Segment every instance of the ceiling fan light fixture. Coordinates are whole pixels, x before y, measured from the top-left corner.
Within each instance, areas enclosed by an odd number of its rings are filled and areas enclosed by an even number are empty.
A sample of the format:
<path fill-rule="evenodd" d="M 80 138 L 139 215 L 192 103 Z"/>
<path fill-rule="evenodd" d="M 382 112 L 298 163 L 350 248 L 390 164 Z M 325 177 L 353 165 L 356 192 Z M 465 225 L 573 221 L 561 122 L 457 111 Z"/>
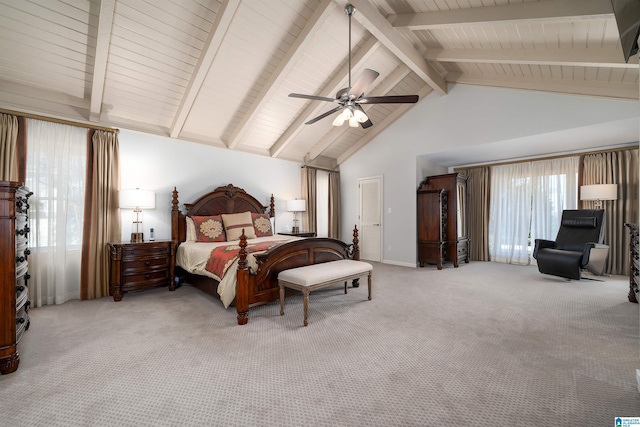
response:
<path fill-rule="evenodd" d="M 359 122 L 358 121 L 355 117 L 351 117 L 349 120 L 349 126 L 354 128 L 359 126 Z"/>
<path fill-rule="evenodd" d="M 342 116 L 342 114 L 339 114 L 334 120 L 332 123 L 333 126 L 342 126 L 345 120 L 344 119 Z"/>
<path fill-rule="evenodd" d="M 368 117 L 363 111 L 359 110 L 355 110 L 354 113 L 354 119 L 359 123 L 363 123 L 370 119 Z"/>

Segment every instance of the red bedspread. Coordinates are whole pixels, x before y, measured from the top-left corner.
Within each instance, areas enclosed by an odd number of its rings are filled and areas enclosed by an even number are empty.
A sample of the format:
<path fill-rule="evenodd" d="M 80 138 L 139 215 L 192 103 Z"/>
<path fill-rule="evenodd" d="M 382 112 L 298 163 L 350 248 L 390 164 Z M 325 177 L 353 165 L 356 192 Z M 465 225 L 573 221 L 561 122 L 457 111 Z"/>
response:
<path fill-rule="evenodd" d="M 228 269 L 236 260 L 239 255 L 240 246 L 235 244 L 216 247 L 211 253 L 208 261 L 205 267 L 206 270 L 215 275 L 222 280 Z M 246 247 L 247 253 L 253 253 L 267 250 L 273 247 L 287 242 L 289 240 L 274 240 L 272 241 L 262 242 L 254 244 L 248 243 Z"/>

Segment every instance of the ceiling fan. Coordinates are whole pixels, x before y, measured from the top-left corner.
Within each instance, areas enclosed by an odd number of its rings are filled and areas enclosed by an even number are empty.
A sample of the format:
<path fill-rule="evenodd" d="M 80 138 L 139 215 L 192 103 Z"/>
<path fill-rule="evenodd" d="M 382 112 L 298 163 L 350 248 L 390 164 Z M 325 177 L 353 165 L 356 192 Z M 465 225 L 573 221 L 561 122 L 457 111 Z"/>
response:
<path fill-rule="evenodd" d="M 341 126 L 347 120 L 350 127 L 356 127 L 359 125 L 365 129 L 371 127 L 373 124 L 360 104 L 404 103 L 415 103 L 419 100 L 419 95 L 405 95 L 365 97 L 364 93 L 369 86 L 380 74 L 372 69 L 365 69 L 352 86 L 351 81 L 351 19 L 356 10 L 353 5 L 347 4 L 345 8 L 345 12 L 349 17 L 349 67 L 348 82 L 349 86 L 338 91 L 334 98 L 294 93 L 289 94 L 290 97 L 332 102 L 340 105 L 316 117 L 309 120 L 304 124 L 312 124 L 338 111 L 343 110 L 334 120 L 332 124 L 335 126 Z"/>

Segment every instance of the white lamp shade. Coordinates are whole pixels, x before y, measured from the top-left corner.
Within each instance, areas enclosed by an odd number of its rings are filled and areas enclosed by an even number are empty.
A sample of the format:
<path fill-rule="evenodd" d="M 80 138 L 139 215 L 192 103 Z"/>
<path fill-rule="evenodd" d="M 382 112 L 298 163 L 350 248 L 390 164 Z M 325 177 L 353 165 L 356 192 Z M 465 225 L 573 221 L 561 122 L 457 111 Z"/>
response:
<path fill-rule="evenodd" d="M 126 189 L 124 190 L 120 190 L 119 195 L 119 208 L 134 209 L 138 208 L 145 209 L 155 209 L 155 193 L 149 190 L 133 189 Z"/>
<path fill-rule="evenodd" d="M 287 211 L 292 212 L 302 212 L 306 211 L 306 201 L 302 199 L 297 199 L 293 200 L 286 201 L 286 205 Z"/>
<path fill-rule="evenodd" d="M 617 184 L 597 184 L 595 185 L 585 185 L 581 186 L 580 197 L 581 200 L 617 200 Z"/>

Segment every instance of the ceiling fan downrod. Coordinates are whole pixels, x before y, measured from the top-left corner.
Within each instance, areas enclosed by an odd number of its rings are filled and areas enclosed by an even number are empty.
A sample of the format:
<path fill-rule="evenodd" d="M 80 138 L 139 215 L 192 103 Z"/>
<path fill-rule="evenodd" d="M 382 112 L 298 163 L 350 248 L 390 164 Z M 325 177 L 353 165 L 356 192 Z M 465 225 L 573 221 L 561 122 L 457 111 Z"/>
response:
<path fill-rule="evenodd" d="M 345 7 L 345 12 L 349 18 L 349 32 L 348 37 L 349 41 L 348 63 L 348 85 L 349 91 L 352 87 L 351 80 L 351 18 L 356 11 L 356 8 L 351 4 L 347 4 Z"/>

